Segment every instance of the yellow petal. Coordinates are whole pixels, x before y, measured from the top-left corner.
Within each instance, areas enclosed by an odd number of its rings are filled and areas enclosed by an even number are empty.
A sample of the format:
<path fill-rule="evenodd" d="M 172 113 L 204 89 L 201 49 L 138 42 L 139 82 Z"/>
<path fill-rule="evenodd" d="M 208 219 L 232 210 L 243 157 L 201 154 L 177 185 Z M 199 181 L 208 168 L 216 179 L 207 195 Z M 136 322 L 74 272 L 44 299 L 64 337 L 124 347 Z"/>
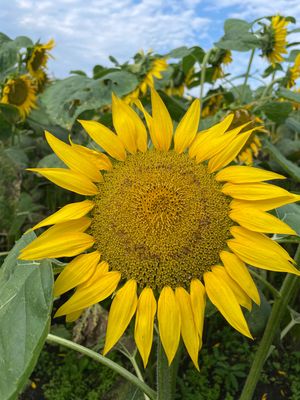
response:
<path fill-rule="evenodd" d="M 29 168 L 26 170 L 32 171 L 38 173 L 57 185 L 73 192 L 84 195 L 94 195 L 98 193 L 97 187 L 85 176 L 71 170 L 62 168 Z"/>
<path fill-rule="evenodd" d="M 151 90 L 152 112 L 152 121 L 150 129 L 150 134 L 153 144 L 157 150 L 161 150 L 168 151 L 170 147 L 171 142 L 173 133 L 173 126 L 171 118 L 167 109 L 165 105 L 160 97 L 156 91 L 153 89 Z"/>
<path fill-rule="evenodd" d="M 284 234 L 291 235 L 297 235 L 297 233 L 284 222 L 280 220 L 274 216 L 263 211 L 253 208 L 241 208 L 232 210 L 229 214 L 229 217 L 234 221 L 238 223 L 242 226 L 250 230 L 259 232 L 272 233 Z"/>
<path fill-rule="evenodd" d="M 278 186 L 266 183 L 255 183 L 243 184 L 227 183 L 223 186 L 222 191 L 223 193 L 232 197 L 236 199 L 250 201 L 257 201 L 271 199 L 279 197 L 293 197 L 295 196 L 284 189 Z"/>
<path fill-rule="evenodd" d="M 94 281 L 92 285 L 78 289 L 70 299 L 59 308 L 55 315 L 55 317 L 68 314 L 84 309 L 105 299 L 113 293 L 117 287 L 121 276 L 119 272 L 113 271 L 105 274 L 98 280 Z"/>
<path fill-rule="evenodd" d="M 256 304 L 260 305 L 260 297 L 256 286 L 244 262 L 240 259 L 234 254 L 223 250 L 220 254 L 220 257 L 224 265 L 226 270 L 233 280 L 235 280 L 247 294 Z"/>
<path fill-rule="evenodd" d="M 80 311 L 76 311 L 72 313 L 66 315 L 66 322 L 73 322 L 78 319 L 81 315 L 83 311 L 84 310 L 78 310 Z"/>
<path fill-rule="evenodd" d="M 49 258 L 70 257 L 75 256 L 81 253 L 92 246 L 93 246 L 95 240 L 89 235 L 85 233 L 77 232 L 72 232 L 67 234 L 67 235 L 63 233 L 59 234 L 55 234 L 51 239 L 46 238 L 43 240 L 39 240 L 40 236 L 36 239 L 21 252 L 19 259 L 28 260 L 37 260 L 45 258 Z"/>
<path fill-rule="evenodd" d="M 113 124 L 118 136 L 126 150 L 130 152 L 131 154 L 135 154 L 137 150 L 137 141 L 134 122 L 131 117 L 130 112 L 128 109 L 131 110 L 129 106 L 122 102 L 113 92 L 112 94 L 112 110 Z"/>
<path fill-rule="evenodd" d="M 136 344 L 142 358 L 144 367 L 147 365 L 152 345 L 153 339 L 153 335 L 154 319 L 156 312 L 157 307 L 156 302 L 152 289 L 145 287 L 141 293 L 138 301 L 135 324 L 135 331 L 134 335 Z"/>
<path fill-rule="evenodd" d="M 212 157 L 217 154 L 225 148 L 227 148 L 233 141 L 239 133 L 243 128 L 245 124 L 241 126 L 229 131 L 222 135 L 218 135 L 218 136 L 214 138 L 208 137 L 206 141 L 198 149 L 196 156 L 196 162 L 199 163 L 204 161 Z"/>
<path fill-rule="evenodd" d="M 230 205 L 232 209 L 247 207 L 253 207 L 260 210 L 264 211 L 268 211 L 282 206 L 288 204 L 300 201 L 300 196 L 290 193 L 289 196 L 283 197 L 279 197 L 271 199 L 262 200 L 254 201 L 250 201 L 238 200 L 236 199 L 231 202 Z"/>
<path fill-rule="evenodd" d="M 174 136 L 174 148 L 176 152 L 180 154 L 186 150 L 186 148 L 190 146 L 194 139 L 198 130 L 200 114 L 200 102 L 197 98 L 189 108 L 182 119 L 179 123 L 176 129 Z"/>
<path fill-rule="evenodd" d="M 191 302 L 190 296 L 186 290 L 180 286 L 175 289 L 175 295 L 179 308 L 181 316 L 181 333 L 184 343 L 189 354 L 196 368 L 199 370 L 198 360 L 199 344 L 199 337 L 197 328 L 195 322 Z"/>
<path fill-rule="evenodd" d="M 49 132 L 45 131 L 46 140 L 56 155 L 72 170 L 80 174 L 88 177 L 91 181 L 99 182 L 103 179 L 100 172 L 96 169 L 94 164 L 90 162 L 88 158 L 81 154 L 77 152 L 69 145 L 58 139 L 53 135 Z"/>
<path fill-rule="evenodd" d="M 75 219 L 78 219 L 86 215 L 94 206 L 93 201 L 85 200 L 81 202 L 73 203 L 69 204 L 61 208 L 60 210 L 46 218 L 32 228 L 34 230 L 44 226 L 65 222 Z"/>
<path fill-rule="evenodd" d="M 89 279 L 78 285 L 77 290 L 85 288 L 92 285 L 102 278 L 104 274 L 105 274 L 109 271 L 109 267 L 107 262 L 105 261 L 101 261 L 96 267 L 93 272 Z"/>
<path fill-rule="evenodd" d="M 177 351 L 180 339 L 181 319 L 180 311 L 173 290 L 167 286 L 162 289 L 158 302 L 158 315 L 159 333 L 163 347 L 165 351 L 168 361 L 169 365 L 170 365 Z"/>
<path fill-rule="evenodd" d="M 251 311 L 252 307 L 252 305 L 251 301 L 249 297 L 243 290 L 236 281 L 232 279 L 228 273 L 226 271 L 224 267 L 217 265 L 213 267 L 212 266 L 212 271 L 222 280 L 223 280 L 232 291 L 236 298 L 239 304 L 244 307 Z"/>
<path fill-rule="evenodd" d="M 131 279 L 119 290 L 117 292 L 113 300 L 109 313 L 106 335 L 106 339 L 104 348 L 103 353 L 104 355 L 113 347 L 123 334 L 130 322 L 136 310 L 137 304 L 137 285 L 135 280 Z"/>
<path fill-rule="evenodd" d="M 78 153 L 82 154 L 90 160 L 90 162 L 94 163 L 96 167 L 100 170 L 111 170 L 112 168 L 112 164 L 109 158 L 104 154 L 98 151 L 76 144 L 75 144 L 69 139 L 73 149 Z"/>
<path fill-rule="evenodd" d="M 230 324 L 237 330 L 246 336 L 252 338 L 252 337 L 243 314 L 236 298 L 229 286 L 216 274 L 213 271 L 204 273 L 204 281 L 207 294 L 210 300 L 216 307 L 221 313 L 228 322 Z"/>
<path fill-rule="evenodd" d="M 206 300 L 205 293 L 205 289 L 202 283 L 197 279 L 193 279 L 190 286 L 190 291 L 192 310 L 193 308 L 194 319 L 198 333 L 199 337 L 199 348 L 203 347 L 202 346 L 203 326 L 204 322 L 205 310 Z"/>
<path fill-rule="evenodd" d="M 93 273 L 100 259 L 100 253 L 97 251 L 87 254 L 80 255 L 75 258 L 69 263 L 65 266 L 63 270 L 58 277 L 55 282 L 54 289 L 54 296 L 56 297 L 64 293 L 80 284 L 85 281 L 89 279 Z"/>
<path fill-rule="evenodd" d="M 149 132 L 151 131 L 151 127 L 153 118 L 152 117 L 147 111 L 144 107 L 140 100 L 138 99 L 137 98 L 134 102 L 134 103 L 137 107 L 143 114 L 146 121 L 147 126 L 149 130 Z"/>
<path fill-rule="evenodd" d="M 143 123 L 139 117 L 133 109 L 122 100 L 117 98 L 113 93 L 113 120 L 115 128 L 119 137 L 127 150 L 131 153 L 135 153 L 137 149 L 143 152 L 147 152 L 147 132 L 145 127 Z"/>
<path fill-rule="evenodd" d="M 228 247 L 240 258 L 246 263 L 255 267 L 264 269 L 272 271 L 294 273 L 292 274 L 300 275 L 300 272 L 287 260 L 281 257 L 273 251 L 269 249 L 265 250 L 263 246 L 261 246 L 256 249 L 249 248 L 249 246 L 244 244 L 244 242 L 236 239 L 232 239 L 227 241 Z"/>
<path fill-rule="evenodd" d="M 246 166 L 230 166 L 218 172 L 215 178 L 218 181 L 228 181 L 234 183 L 244 183 L 259 182 L 268 180 L 279 179 L 286 179 L 285 177 L 279 174 L 269 171 L 257 168 Z"/>
<path fill-rule="evenodd" d="M 213 158 L 209 159 L 208 168 L 211 173 L 216 171 L 224 167 L 229 164 L 233 160 L 234 160 L 243 147 L 244 146 L 254 130 L 255 129 L 250 130 L 240 134 L 230 143 L 217 154 Z"/>
<path fill-rule="evenodd" d="M 200 147 L 203 147 L 204 143 L 212 139 L 219 137 L 224 134 L 230 125 L 233 119 L 234 114 L 231 114 L 224 119 L 224 120 L 217 124 L 213 126 L 207 130 L 199 132 L 199 133 L 193 142 L 189 149 L 189 155 L 192 159 L 193 158 L 195 157 Z"/>
<path fill-rule="evenodd" d="M 112 131 L 102 124 L 98 122 L 94 121 L 89 121 L 79 120 L 80 123 L 92 139 L 112 157 L 120 161 L 124 161 L 126 158 L 126 152 L 124 146 L 121 141 L 119 137 L 115 135 Z"/>
<path fill-rule="evenodd" d="M 267 250 L 273 251 L 275 253 L 279 256 L 289 261 L 294 262 L 293 258 L 291 258 L 288 252 L 284 249 L 277 243 L 265 235 L 263 234 L 254 232 L 240 226 L 233 226 L 230 230 L 231 234 L 237 239 L 243 242 L 243 244 L 255 247 L 256 245 L 261 248 L 263 247 Z"/>

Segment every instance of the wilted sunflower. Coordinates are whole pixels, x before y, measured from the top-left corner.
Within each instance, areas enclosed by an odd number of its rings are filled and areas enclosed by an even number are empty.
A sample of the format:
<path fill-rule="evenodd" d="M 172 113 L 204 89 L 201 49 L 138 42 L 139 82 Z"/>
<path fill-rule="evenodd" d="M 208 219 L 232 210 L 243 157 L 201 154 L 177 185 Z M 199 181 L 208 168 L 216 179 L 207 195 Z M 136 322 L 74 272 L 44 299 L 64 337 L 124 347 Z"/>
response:
<path fill-rule="evenodd" d="M 26 260 L 76 256 L 64 269 L 56 280 L 54 291 L 55 297 L 76 288 L 69 300 L 58 309 L 56 316 L 68 315 L 69 320 L 76 320 L 84 309 L 114 295 L 109 313 L 104 351 L 105 355 L 119 340 L 135 314 L 135 340 L 145 367 L 152 347 L 154 322 L 157 317 L 160 338 L 170 364 L 175 356 L 181 336 L 192 360 L 198 369 L 198 352 L 201 347 L 205 302 L 205 293 L 231 325 L 246 336 L 252 337 L 240 306 L 251 309 L 251 300 L 259 304 L 259 295 L 245 263 L 264 269 L 299 274 L 288 253 L 264 233 L 296 234 L 290 227 L 266 211 L 285 204 L 297 201 L 300 197 L 265 181 L 284 177 L 270 171 L 244 166 L 227 166 L 237 155 L 251 134 L 252 130 L 239 134 L 243 126 L 228 131 L 234 115 L 227 116 L 223 121 L 206 131 L 197 134 L 200 110 L 199 100 L 194 101 L 173 133 L 173 124 L 167 109 L 158 94 L 152 89 L 152 116 L 144 111 L 153 147 L 148 145 L 147 130 L 137 113 L 123 101 L 113 95 L 112 104 L 113 123 L 117 134 L 96 121 L 79 121 L 92 139 L 107 152 L 110 157 L 77 145 L 68 145 L 46 132 L 47 141 L 53 150 L 69 168 L 37 168 L 31 169 L 64 188 L 92 198 L 67 205 L 32 228 L 54 225 L 23 249 L 20 258 Z"/>
<path fill-rule="evenodd" d="M 186 74 L 184 72 L 179 66 L 175 65 L 174 68 L 174 72 L 171 77 L 170 81 L 166 88 L 164 89 L 165 93 L 169 96 L 174 96 L 183 97 L 185 88 L 189 86 L 192 82 L 195 71 L 194 67 L 190 68 Z"/>
<path fill-rule="evenodd" d="M 55 43 L 52 38 L 48 43 L 44 44 L 37 43 L 30 51 L 27 60 L 26 66 L 28 71 L 38 82 L 42 80 L 43 81 L 45 76 L 44 67 L 45 67 L 50 56 L 48 52 L 54 47 Z"/>
<path fill-rule="evenodd" d="M 296 81 L 300 76 L 300 53 L 299 53 L 296 58 L 294 64 L 287 72 L 287 87 L 290 88 L 296 85 Z"/>
<path fill-rule="evenodd" d="M 2 97 L 0 101 L 2 103 L 11 104 L 17 108 L 23 120 L 28 115 L 31 110 L 36 107 L 36 94 L 34 85 L 32 81 L 28 75 L 22 75 L 17 77 L 9 79 L 5 84 L 2 91 Z"/>
<path fill-rule="evenodd" d="M 270 26 L 266 26 L 264 30 L 263 39 L 262 49 L 263 55 L 267 57 L 269 61 L 272 65 L 283 61 L 282 55 L 287 53 L 286 47 L 287 43 L 286 39 L 287 35 L 287 31 L 286 27 L 288 22 L 284 17 L 277 15 L 272 17 Z"/>
<path fill-rule="evenodd" d="M 207 93 L 207 94 L 209 98 L 203 102 L 203 108 L 201 114 L 203 118 L 215 115 L 222 107 L 224 103 L 224 96 L 222 93 L 221 95 L 219 90 L 212 90 Z"/>
<path fill-rule="evenodd" d="M 154 78 L 158 79 L 162 79 L 161 72 L 165 71 L 168 67 L 168 65 L 165 59 L 161 58 L 162 59 L 154 59 L 151 64 L 151 66 L 147 73 L 145 74 L 137 88 L 133 91 L 124 97 L 124 101 L 128 104 L 130 104 L 142 97 L 147 93 L 148 88 L 150 89 L 154 88 Z"/>
<path fill-rule="evenodd" d="M 212 66 L 213 70 L 212 77 L 212 81 L 214 81 L 224 76 L 224 72 L 222 66 L 223 65 L 227 65 L 232 62 L 232 55 L 230 50 L 219 49 L 215 49 L 212 53 L 209 61 Z"/>

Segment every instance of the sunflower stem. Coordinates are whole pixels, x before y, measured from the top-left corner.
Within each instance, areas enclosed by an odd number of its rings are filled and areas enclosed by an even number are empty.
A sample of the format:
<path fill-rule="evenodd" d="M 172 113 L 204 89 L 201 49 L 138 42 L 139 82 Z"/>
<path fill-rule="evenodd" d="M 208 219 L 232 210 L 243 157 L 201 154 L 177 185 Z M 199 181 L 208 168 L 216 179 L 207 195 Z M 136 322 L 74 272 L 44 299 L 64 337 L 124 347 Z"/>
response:
<path fill-rule="evenodd" d="M 52 334 L 48 334 L 47 339 L 48 342 L 53 343 L 67 347 L 93 359 L 94 360 L 106 366 L 114 371 L 123 377 L 137 387 L 144 393 L 152 400 L 156 400 L 156 392 L 150 388 L 150 387 L 137 377 L 113 361 L 83 346 L 71 341 Z"/>
<path fill-rule="evenodd" d="M 180 350 L 178 349 L 176 354 L 170 366 L 168 365 L 168 361 L 165 353 L 160 339 L 158 339 L 157 364 L 157 400 L 173 400 L 175 395 L 176 385 L 176 379 L 178 370 L 180 354 Z"/>
<path fill-rule="evenodd" d="M 199 98 L 201 107 L 200 112 L 200 121 L 201 119 L 201 114 L 203 106 L 202 104 L 204 89 L 205 80 L 206 70 L 206 66 L 212 51 L 214 50 L 212 49 L 210 49 L 205 55 L 202 62 L 201 66 L 200 83 L 200 94 Z"/>
<path fill-rule="evenodd" d="M 251 52 L 251 53 L 248 65 L 247 70 L 245 74 L 245 78 L 242 89 L 241 98 L 241 103 L 245 102 L 244 101 L 246 90 L 246 88 L 248 80 L 249 77 L 252 64 L 255 52 L 255 47 Z"/>
<path fill-rule="evenodd" d="M 292 297 L 294 292 L 297 287 L 297 282 L 299 279 L 298 275 L 287 274 L 280 290 L 280 297 L 275 300 L 265 331 L 256 353 L 248 376 L 241 394 L 240 400 L 251 400 L 252 398 L 264 364 L 268 355 L 272 343 L 275 335 L 280 327 L 280 323 L 283 317 L 289 302 Z M 296 252 L 295 259 L 296 263 L 300 264 L 300 245 L 299 245 Z"/>

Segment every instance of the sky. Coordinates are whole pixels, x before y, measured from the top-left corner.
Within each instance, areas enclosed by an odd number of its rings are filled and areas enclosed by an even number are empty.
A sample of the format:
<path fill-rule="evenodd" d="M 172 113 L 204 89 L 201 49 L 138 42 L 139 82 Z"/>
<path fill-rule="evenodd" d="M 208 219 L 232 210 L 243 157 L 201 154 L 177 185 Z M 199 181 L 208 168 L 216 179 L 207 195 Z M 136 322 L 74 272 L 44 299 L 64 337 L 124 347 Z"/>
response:
<path fill-rule="evenodd" d="M 152 49 L 155 53 L 164 54 L 177 47 L 198 45 L 207 50 L 223 35 L 223 26 L 225 18 L 241 18 L 250 21 L 263 16 L 279 13 L 283 15 L 290 14 L 297 18 L 300 26 L 300 0 L 217 0 L 209 2 L 204 0 L 44 0 L 0 0 L 0 30 L 12 38 L 22 35 L 28 36 L 34 41 L 40 40 L 43 44 L 53 37 L 57 45 L 52 51 L 54 59 L 49 61 L 49 72 L 53 77 L 62 78 L 67 76 L 71 70 L 83 70 L 90 76 L 94 64 L 111 65 L 108 56 L 112 55 L 121 62 L 128 60 L 140 49 Z M 237 73 L 245 70 L 249 55 L 238 53 L 230 72 Z M 254 64 L 254 69 L 268 64 L 257 55 Z"/>

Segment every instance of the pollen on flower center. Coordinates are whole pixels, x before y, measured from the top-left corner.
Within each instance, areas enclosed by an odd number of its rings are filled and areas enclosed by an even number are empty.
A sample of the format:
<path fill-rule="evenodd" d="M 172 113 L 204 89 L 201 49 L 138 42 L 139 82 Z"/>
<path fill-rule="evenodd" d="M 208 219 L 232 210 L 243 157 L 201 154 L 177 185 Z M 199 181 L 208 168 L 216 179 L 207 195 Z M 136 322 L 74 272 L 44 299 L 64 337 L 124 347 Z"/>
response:
<path fill-rule="evenodd" d="M 103 182 L 99 184 L 99 194 L 94 198 L 95 206 L 92 216 L 91 232 L 96 241 L 95 245 L 112 269 L 120 271 L 124 279 L 134 278 L 141 287 L 148 286 L 154 289 L 162 289 L 166 284 L 174 288 L 178 286 L 188 287 L 193 278 L 201 278 L 202 274 L 219 261 L 219 253 L 226 247 L 226 240 L 230 237 L 229 228 L 233 225 L 229 215 L 229 200 L 221 191 L 221 186 L 207 170 L 206 166 L 197 164 L 186 155 L 172 152 L 149 151 L 128 156 L 125 162 L 116 163 L 112 171 L 107 172 Z"/>

